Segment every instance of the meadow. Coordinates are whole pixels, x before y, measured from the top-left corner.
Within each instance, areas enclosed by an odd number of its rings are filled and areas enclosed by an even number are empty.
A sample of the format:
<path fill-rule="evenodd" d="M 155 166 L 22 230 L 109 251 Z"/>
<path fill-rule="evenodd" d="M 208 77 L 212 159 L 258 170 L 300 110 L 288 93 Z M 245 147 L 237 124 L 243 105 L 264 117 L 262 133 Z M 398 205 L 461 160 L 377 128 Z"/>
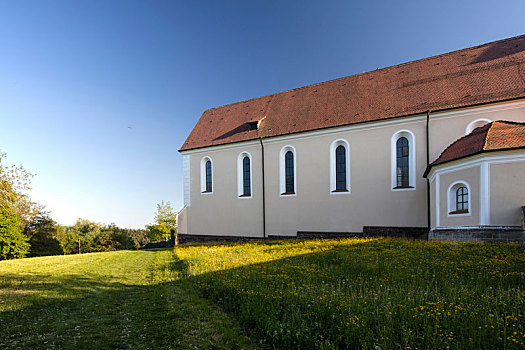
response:
<path fill-rule="evenodd" d="M 175 254 L 183 261 L 185 274 L 197 287 L 204 297 L 216 303 L 239 322 L 260 345 L 278 348 L 315 349 L 349 348 L 378 349 L 497 349 L 525 348 L 525 329 L 523 319 L 525 312 L 525 251 L 523 246 L 448 242 L 432 242 L 382 238 L 378 239 L 350 239 L 323 241 L 283 241 L 220 245 L 214 244 L 176 247 Z"/>
<path fill-rule="evenodd" d="M 182 245 L 170 250 L 122 251 L 0 261 L 0 349 L 54 348 L 221 349 L 275 348 L 280 349 L 521 349 L 525 347 L 525 246 L 415 241 L 399 239 L 376 238 L 314 241 L 290 240 L 242 243 Z"/>
<path fill-rule="evenodd" d="M 257 346 L 244 335 L 237 324 L 216 306 L 199 297 L 196 293 L 193 285 L 181 278 L 181 269 L 171 250 L 150 251 L 124 251 L 32 258 L 7 261 L 0 261 L 0 349 L 209 349 L 253 349 Z"/>

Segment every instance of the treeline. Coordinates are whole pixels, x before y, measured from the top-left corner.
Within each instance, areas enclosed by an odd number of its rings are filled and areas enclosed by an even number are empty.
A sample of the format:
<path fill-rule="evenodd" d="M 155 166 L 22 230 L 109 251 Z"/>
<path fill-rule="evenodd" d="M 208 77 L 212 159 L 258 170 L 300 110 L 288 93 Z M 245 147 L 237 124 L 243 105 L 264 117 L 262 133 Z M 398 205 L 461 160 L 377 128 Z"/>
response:
<path fill-rule="evenodd" d="M 0 151 L 0 260 L 27 257 L 63 254 L 72 254 L 118 250 L 123 249 L 136 249 L 146 246 L 151 242 L 169 240 L 171 230 L 176 230 L 176 216 L 169 202 L 157 205 L 157 211 L 154 224 L 147 225 L 145 229 L 122 229 L 113 224 L 106 225 L 79 218 L 73 226 L 65 226 L 57 224 L 43 206 L 33 202 L 27 194 L 33 175 L 20 166 L 5 167 L 2 163 L 6 155 Z"/>
<path fill-rule="evenodd" d="M 41 213 L 31 222 L 24 228 L 24 235 L 28 238 L 29 248 L 26 256 L 30 257 L 37 256 L 65 254 L 76 254 L 81 253 L 109 251 L 127 249 L 137 249 L 144 246 L 150 242 L 149 231 L 145 229 L 125 229 L 117 227 L 114 224 L 106 225 L 79 218 L 73 226 L 66 226 L 60 225 L 50 218 L 47 213 Z"/>

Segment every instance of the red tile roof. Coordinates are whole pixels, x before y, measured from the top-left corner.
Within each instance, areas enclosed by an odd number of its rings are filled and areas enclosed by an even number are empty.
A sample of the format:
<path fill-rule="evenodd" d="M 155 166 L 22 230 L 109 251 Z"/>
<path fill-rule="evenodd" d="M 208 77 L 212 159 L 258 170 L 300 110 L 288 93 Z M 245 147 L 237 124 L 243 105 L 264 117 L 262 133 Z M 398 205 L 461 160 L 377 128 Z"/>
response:
<path fill-rule="evenodd" d="M 427 174 L 431 167 L 440 164 L 470 156 L 483 152 L 514 149 L 525 148 L 525 123 L 521 122 L 501 121 L 494 121 L 475 129 L 469 134 L 457 140 L 447 147 L 435 161 L 431 163 L 425 174 Z"/>
<path fill-rule="evenodd" d="M 433 111 L 457 108 L 525 97 L 525 35 L 516 37 L 381 69 L 252 99 L 206 110 L 183 145 L 180 151 L 255 139 L 261 137 L 268 137 L 405 116 Z M 258 130 L 251 130 L 248 122 L 265 118 Z"/>

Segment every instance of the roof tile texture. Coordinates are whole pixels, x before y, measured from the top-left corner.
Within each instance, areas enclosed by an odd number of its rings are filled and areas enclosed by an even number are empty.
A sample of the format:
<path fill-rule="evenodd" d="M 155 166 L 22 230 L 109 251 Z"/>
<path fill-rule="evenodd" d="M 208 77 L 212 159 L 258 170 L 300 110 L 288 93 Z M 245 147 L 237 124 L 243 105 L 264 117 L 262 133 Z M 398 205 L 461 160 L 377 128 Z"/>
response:
<path fill-rule="evenodd" d="M 525 35 L 373 71 L 295 89 L 207 110 L 203 114 L 183 145 L 181 151 L 254 139 L 261 137 L 268 137 L 405 116 L 433 111 L 457 108 L 525 97 Z M 248 122 L 264 118 L 258 130 L 250 130 Z"/>
<path fill-rule="evenodd" d="M 520 148 L 525 148 L 525 123 L 504 121 L 495 121 L 475 129 L 469 134 L 457 140 L 444 150 L 442 154 L 429 166 L 433 166 L 483 152 L 489 151 L 506 150 Z"/>

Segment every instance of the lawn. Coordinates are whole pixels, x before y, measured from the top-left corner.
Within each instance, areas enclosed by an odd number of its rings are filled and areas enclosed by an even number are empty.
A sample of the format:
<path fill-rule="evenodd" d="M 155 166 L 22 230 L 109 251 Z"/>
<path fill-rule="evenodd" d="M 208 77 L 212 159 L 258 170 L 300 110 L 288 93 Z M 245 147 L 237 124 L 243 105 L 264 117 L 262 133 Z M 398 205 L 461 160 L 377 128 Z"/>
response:
<path fill-rule="evenodd" d="M 180 266 L 171 250 L 158 251 L 124 251 L 23 259 L 10 261 L 0 261 L 0 349 L 64 348 L 69 349 L 125 349 L 129 348 L 150 349 L 204 349 L 211 348 L 222 349 L 243 348 L 248 349 L 256 347 L 241 331 L 238 325 L 215 306 L 199 297 L 190 283 L 182 278 Z"/>
<path fill-rule="evenodd" d="M 525 247 L 513 245 L 486 245 L 471 243 L 445 243 L 382 238 L 315 241 L 290 240 L 226 244 L 181 245 L 172 250 L 126 251 L 0 261 L 0 349 L 21 348 L 137 348 L 141 349 L 172 348 L 190 349 L 295 348 L 432 349 L 525 348 Z"/>

